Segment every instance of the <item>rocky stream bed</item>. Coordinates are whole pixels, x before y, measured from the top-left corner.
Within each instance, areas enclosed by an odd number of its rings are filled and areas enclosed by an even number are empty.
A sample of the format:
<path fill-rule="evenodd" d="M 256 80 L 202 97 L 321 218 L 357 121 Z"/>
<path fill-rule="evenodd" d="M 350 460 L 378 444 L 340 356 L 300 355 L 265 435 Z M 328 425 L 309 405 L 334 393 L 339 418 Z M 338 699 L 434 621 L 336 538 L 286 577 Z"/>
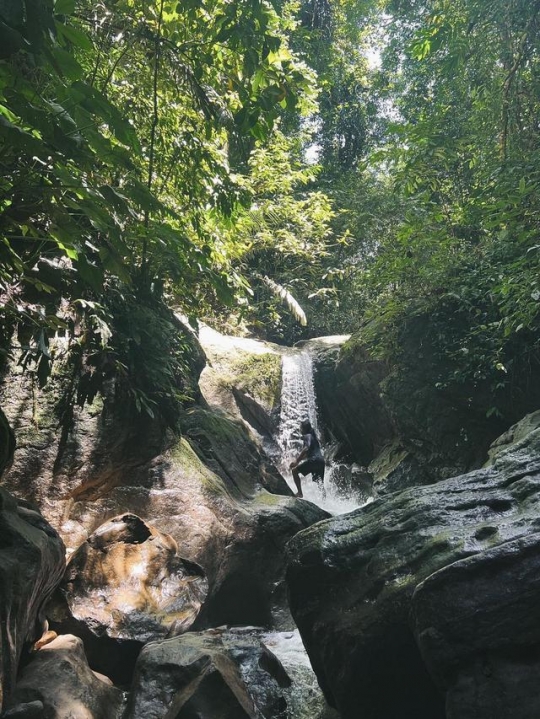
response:
<path fill-rule="evenodd" d="M 36 398 L 30 379 L 14 370 L 2 390 L 1 455 L 5 469 L 0 490 L 0 706 L 4 719 L 467 719 L 536 719 L 540 714 L 540 618 L 538 614 L 540 583 L 540 412 L 527 417 L 494 443 L 484 466 L 454 477 L 448 463 L 430 461 L 436 454 L 400 435 L 380 396 L 381 371 L 372 362 L 332 374 L 343 338 L 322 339 L 292 350 L 206 331 L 200 334 L 207 362 L 200 379 L 201 396 L 186 414 L 181 436 L 151 434 L 130 443 L 103 406 L 76 411 L 69 431 L 59 433 L 54 419 L 55 387 Z M 293 497 L 286 466 L 298 448 L 297 423 L 308 416 L 322 435 L 328 462 L 325 496 L 307 480 L 304 500 Z"/>

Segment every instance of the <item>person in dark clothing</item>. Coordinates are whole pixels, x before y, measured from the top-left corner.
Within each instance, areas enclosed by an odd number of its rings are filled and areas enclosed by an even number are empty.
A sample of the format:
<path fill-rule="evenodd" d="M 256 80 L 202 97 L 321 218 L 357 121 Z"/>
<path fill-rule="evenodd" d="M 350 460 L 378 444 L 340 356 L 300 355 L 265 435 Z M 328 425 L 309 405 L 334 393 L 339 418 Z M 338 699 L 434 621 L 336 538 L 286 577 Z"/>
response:
<path fill-rule="evenodd" d="M 300 476 L 311 474 L 313 480 L 321 484 L 324 491 L 324 480 L 325 464 L 319 441 L 313 428 L 308 420 L 304 420 L 301 424 L 301 428 L 303 443 L 303 448 L 295 461 L 291 462 L 290 466 L 295 484 L 298 490 L 295 496 L 302 498 L 303 496 Z"/>

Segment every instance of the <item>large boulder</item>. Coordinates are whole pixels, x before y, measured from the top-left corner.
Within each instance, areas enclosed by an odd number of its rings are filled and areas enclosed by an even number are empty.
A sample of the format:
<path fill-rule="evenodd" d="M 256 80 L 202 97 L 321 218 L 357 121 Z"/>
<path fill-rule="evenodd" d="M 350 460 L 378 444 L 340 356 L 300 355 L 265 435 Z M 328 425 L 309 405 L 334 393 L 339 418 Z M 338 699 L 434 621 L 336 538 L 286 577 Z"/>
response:
<path fill-rule="evenodd" d="M 444 363 L 437 350 L 436 338 L 429 336 L 429 324 L 422 318 L 410 326 L 395 363 L 389 364 L 372 357 L 363 340 L 361 331 L 340 348 L 336 347 L 317 352 L 316 383 L 321 413 L 333 436 L 343 444 L 342 452 L 351 456 L 373 474 L 375 490 L 380 494 L 443 479 L 478 468 L 482 465 L 490 443 L 521 415 L 507 407 L 503 417 L 497 409 L 497 401 L 493 399 L 491 386 L 461 384 L 451 379 L 456 368 Z M 535 399 L 518 405 L 522 413 L 533 406 Z"/>
<path fill-rule="evenodd" d="M 193 624 L 206 597 L 208 585 L 202 567 L 179 557 L 176 542 L 171 536 L 160 532 L 133 514 L 124 514 L 101 525 L 71 556 L 63 579 L 55 598 L 47 608 L 52 628 L 60 632 L 72 632 L 83 638 L 91 665 L 120 683 L 129 681 L 137 655 L 144 644 L 150 640 L 187 631 Z"/>
<path fill-rule="evenodd" d="M 34 641 L 42 635 L 44 620 L 42 608 L 61 579 L 65 566 L 65 548 L 59 536 L 38 511 L 26 502 L 18 501 L 4 489 L 0 487 L 0 709 L 13 690 L 21 656 L 25 645 Z"/>
<path fill-rule="evenodd" d="M 124 701 L 123 693 L 112 685 L 107 678 L 92 671 L 88 665 L 81 640 L 75 636 L 65 635 L 56 638 L 37 652 L 23 670 L 19 679 L 7 713 L 7 717 L 29 717 L 33 707 L 41 713 L 35 713 L 36 719 L 119 719 L 122 714 Z"/>
<path fill-rule="evenodd" d="M 221 719 L 225 717 L 232 719 L 271 719 L 286 715 L 286 702 L 283 696 L 283 688 L 290 686 L 290 679 L 276 657 L 255 637 L 239 633 L 213 630 L 208 632 L 192 633 L 160 642 L 153 642 L 144 648 L 138 660 L 131 694 L 125 719 L 162 719 L 173 716 L 177 719 L 191 719 L 198 716 L 207 719 Z"/>
<path fill-rule="evenodd" d="M 270 441 L 277 430 L 281 389 L 281 356 L 283 349 L 276 344 L 246 338 L 226 336 L 204 325 L 199 331 L 199 338 L 209 361 L 200 378 L 200 386 L 203 397 L 212 409 L 218 408 L 243 421 L 256 437 Z"/>
<path fill-rule="evenodd" d="M 298 534 L 289 545 L 288 581 L 291 607 L 321 685 L 330 703 L 337 707 L 344 719 L 402 719 L 405 715 L 421 719 L 439 719 L 445 715 L 445 695 L 447 691 L 448 718 L 509 716 L 502 710 L 476 714 L 463 708 L 477 690 L 479 698 L 489 690 L 489 680 L 478 680 L 483 666 L 502 682 L 498 695 L 505 694 L 505 705 L 532 706 L 537 695 L 539 644 L 537 630 L 527 631 L 536 621 L 540 598 L 539 565 L 535 558 L 536 534 L 539 530 L 538 507 L 540 499 L 540 428 L 536 430 L 493 460 L 493 466 L 427 486 L 395 493 L 344 516 L 324 521 Z"/>
<path fill-rule="evenodd" d="M 529 719 L 538 715 L 539 705 L 537 686 L 540 665 L 540 532 L 503 543 L 485 551 L 455 562 L 430 575 L 417 587 L 413 596 L 411 617 L 414 633 L 424 661 L 441 690 L 446 693 L 446 719 Z"/>
<path fill-rule="evenodd" d="M 252 436 L 240 422 L 218 408 L 210 410 L 195 406 L 185 413 L 182 423 L 183 430 L 200 457 L 209 468 L 244 497 L 253 497 L 261 487 L 272 493 L 292 496 L 292 491 L 281 474 L 253 440 Z"/>
<path fill-rule="evenodd" d="M 370 357 L 366 350 L 359 344 L 337 342 L 333 344 L 318 344 L 313 347 L 315 360 L 315 383 L 320 412 L 326 426 L 331 433 L 343 446 L 343 453 L 351 455 L 360 465 L 367 466 L 373 460 L 385 444 L 395 436 L 395 430 L 389 411 L 382 399 L 381 381 L 389 374 L 385 364 Z"/>

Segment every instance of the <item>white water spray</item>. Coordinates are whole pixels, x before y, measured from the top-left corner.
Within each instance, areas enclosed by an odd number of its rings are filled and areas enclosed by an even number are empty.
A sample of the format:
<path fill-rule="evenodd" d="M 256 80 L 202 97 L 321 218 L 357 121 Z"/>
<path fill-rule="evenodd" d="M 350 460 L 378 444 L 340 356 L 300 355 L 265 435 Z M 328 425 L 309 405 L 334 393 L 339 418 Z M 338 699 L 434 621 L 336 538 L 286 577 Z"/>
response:
<path fill-rule="evenodd" d="M 297 456 L 302 448 L 302 440 L 300 425 L 303 419 L 308 419 L 319 437 L 319 424 L 313 374 L 313 359 L 308 349 L 293 349 L 282 356 L 282 382 L 280 422 L 277 441 L 280 451 L 279 469 L 293 490 L 296 490 L 289 465 Z M 358 497 L 339 488 L 335 480 L 338 473 L 343 470 L 343 465 L 336 464 L 332 459 L 332 447 L 323 445 L 322 448 L 326 461 L 324 489 L 308 477 L 302 479 L 303 496 L 332 514 L 341 514 L 351 511 L 363 503 Z"/>

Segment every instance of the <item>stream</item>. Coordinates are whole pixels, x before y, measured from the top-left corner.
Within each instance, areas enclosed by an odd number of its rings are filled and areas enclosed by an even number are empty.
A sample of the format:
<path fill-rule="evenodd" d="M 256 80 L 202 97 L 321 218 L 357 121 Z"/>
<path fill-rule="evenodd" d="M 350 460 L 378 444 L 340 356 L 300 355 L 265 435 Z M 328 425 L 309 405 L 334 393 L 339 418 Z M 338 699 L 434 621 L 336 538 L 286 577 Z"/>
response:
<path fill-rule="evenodd" d="M 305 343 L 302 347 L 287 349 L 282 356 L 282 383 L 280 421 L 275 439 L 279 452 L 277 458 L 278 468 L 291 488 L 296 491 L 289 465 L 302 449 L 301 421 L 308 418 L 321 441 L 321 446 L 326 462 L 324 489 L 308 476 L 302 479 L 303 499 L 313 502 L 333 515 L 347 513 L 368 502 L 371 498 L 352 491 L 347 481 L 353 469 L 348 465 L 334 461 L 335 445 L 323 441 L 324 435 L 318 413 L 314 379 L 314 366 L 313 355 L 316 350 L 317 343 L 339 344 L 346 338 L 338 337 L 327 337 Z M 287 696 L 290 719 L 328 719 L 339 716 L 327 706 L 301 639 L 299 630 L 286 632 L 270 632 L 261 636 L 264 642 L 282 662 L 293 682 Z"/>
<path fill-rule="evenodd" d="M 251 425 L 251 430 L 257 435 L 264 450 L 276 465 L 292 490 L 296 491 L 289 465 L 297 456 L 303 447 L 300 425 L 302 420 L 309 419 L 319 438 L 326 464 L 324 490 L 308 476 L 302 479 L 303 499 L 318 505 L 332 515 L 347 513 L 372 500 L 354 475 L 361 468 L 334 460 L 337 446 L 322 425 L 318 410 L 314 377 L 317 352 L 337 350 L 348 337 L 342 336 L 324 337 L 307 341 L 296 347 L 284 347 L 247 338 L 226 336 L 205 326 L 199 334 L 205 351 L 213 357 L 217 379 L 211 387 L 210 402 L 215 401 L 216 396 L 223 403 L 223 395 L 218 393 L 220 374 L 226 374 L 228 370 L 221 363 L 221 357 L 247 354 L 258 355 L 265 353 L 280 354 L 282 373 L 279 421 L 273 436 L 263 436 Z M 286 631 L 254 631 L 278 658 L 292 679 L 292 686 L 285 691 L 288 707 L 288 719 L 335 719 L 339 716 L 327 706 L 297 629 L 293 627 Z"/>

